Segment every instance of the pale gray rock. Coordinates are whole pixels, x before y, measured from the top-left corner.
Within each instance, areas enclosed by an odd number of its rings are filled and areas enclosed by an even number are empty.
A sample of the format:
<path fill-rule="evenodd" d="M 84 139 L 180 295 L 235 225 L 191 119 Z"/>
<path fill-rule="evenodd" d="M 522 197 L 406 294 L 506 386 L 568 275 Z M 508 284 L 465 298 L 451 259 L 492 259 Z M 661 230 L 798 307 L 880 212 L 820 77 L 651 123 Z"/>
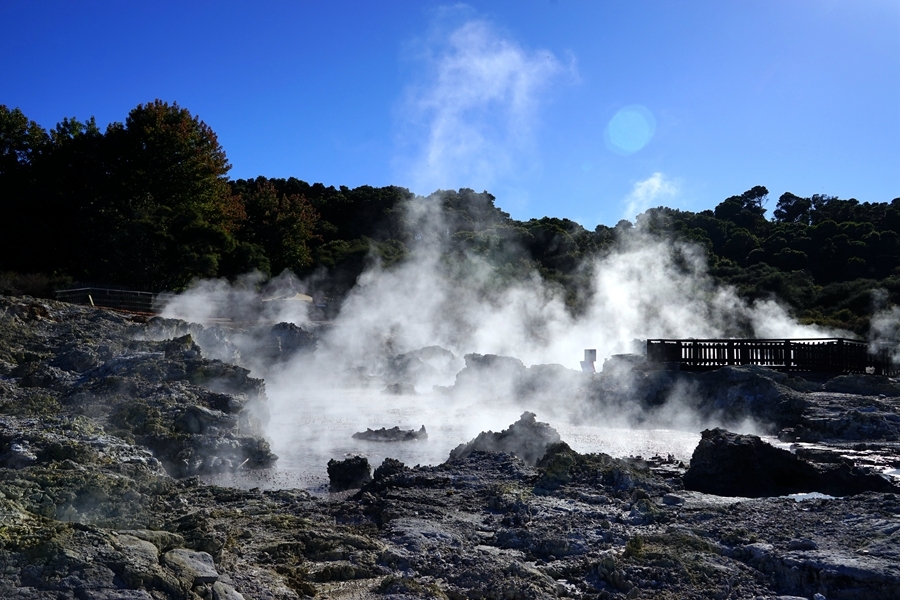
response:
<path fill-rule="evenodd" d="M 212 556 L 206 552 L 201 552 L 180 548 L 164 553 L 164 562 L 178 574 L 180 579 L 191 582 L 190 587 L 203 584 L 215 583 L 219 578 Z"/>
<path fill-rule="evenodd" d="M 154 544 L 130 535 L 119 535 L 112 538 L 112 545 L 123 554 L 129 562 L 133 563 L 136 568 L 144 568 L 148 569 L 159 565 L 159 550 Z"/>
<path fill-rule="evenodd" d="M 212 586 L 213 596 L 214 600 L 244 600 L 244 596 L 232 586 L 222 581 L 217 581 Z"/>
<path fill-rule="evenodd" d="M 133 530 L 123 530 L 118 533 L 127 536 L 131 536 L 150 543 L 156 548 L 158 552 L 166 552 L 175 548 L 183 547 L 185 543 L 184 537 L 178 534 L 166 531 L 162 531 L 143 529 L 135 529 Z"/>

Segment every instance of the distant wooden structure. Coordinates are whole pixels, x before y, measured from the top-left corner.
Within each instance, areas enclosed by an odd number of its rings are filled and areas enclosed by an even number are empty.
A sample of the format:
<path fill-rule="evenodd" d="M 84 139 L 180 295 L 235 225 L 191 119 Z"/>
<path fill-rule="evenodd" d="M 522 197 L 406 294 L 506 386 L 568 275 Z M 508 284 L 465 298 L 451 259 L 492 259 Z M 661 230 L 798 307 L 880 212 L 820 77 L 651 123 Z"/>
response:
<path fill-rule="evenodd" d="M 152 313 L 158 312 L 161 304 L 175 296 L 167 293 L 157 294 L 146 292 L 103 287 L 97 286 L 90 286 L 56 291 L 55 294 L 57 300 L 65 302 L 110 308 L 135 312 Z"/>
<path fill-rule="evenodd" d="M 803 338 L 799 339 L 647 339 L 647 361 L 654 363 L 678 364 L 682 370 L 710 370 L 732 365 L 757 365 L 781 371 L 820 373 L 868 373 L 891 376 L 900 375 L 900 366 L 893 362 L 888 348 L 873 353 L 866 342 L 841 338 Z"/>

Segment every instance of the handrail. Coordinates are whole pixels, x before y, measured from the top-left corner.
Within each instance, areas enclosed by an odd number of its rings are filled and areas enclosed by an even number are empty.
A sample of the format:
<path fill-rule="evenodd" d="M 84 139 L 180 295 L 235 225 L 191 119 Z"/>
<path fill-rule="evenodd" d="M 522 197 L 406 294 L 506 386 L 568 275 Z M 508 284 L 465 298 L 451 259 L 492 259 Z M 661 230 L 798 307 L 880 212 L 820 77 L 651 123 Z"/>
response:
<path fill-rule="evenodd" d="M 60 301 L 81 304 L 87 304 L 109 308 L 129 310 L 139 312 L 158 312 L 161 301 L 171 298 L 174 294 L 164 293 L 156 293 L 95 286 L 82 287 L 55 291 L 56 299 Z"/>
<path fill-rule="evenodd" d="M 894 362 L 889 348 L 883 347 L 876 351 L 871 350 L 866 342 L 844 338 L 794 338 L 790 339 L 647 339 L 647 361 L 655 363 L 677 363 L 683 370 L 703 370 L 739 365 L 758 365 L 785 371 L 843 373 L 871 373 L 893 376 L 900 374 L 900 366 Z"/>

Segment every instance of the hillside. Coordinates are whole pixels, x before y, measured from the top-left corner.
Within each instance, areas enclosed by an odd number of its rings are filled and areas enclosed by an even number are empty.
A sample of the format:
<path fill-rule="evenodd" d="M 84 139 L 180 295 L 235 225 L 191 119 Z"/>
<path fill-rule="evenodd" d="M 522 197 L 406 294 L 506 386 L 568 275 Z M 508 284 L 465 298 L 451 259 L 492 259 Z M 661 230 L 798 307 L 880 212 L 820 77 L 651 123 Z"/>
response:
<path fill-rule="evenodd" d="M 494 268 L 497 283 L 526 280 L 533 274 L 563 290 L 569 310 L 578 314 L 590 301 L 591 263 L 643 238 L 699 247 L 710 273 L 718 283 L 733 286 L 746 301 L 775 297 L 801 321 L 868 335 L 873 314 L 900 303 L 900 197 L 888 202 L 864 202 L 821 195 L 805 198 L 786 192 L 779 196 L 768 219 L 769 191 L 762 185 L 725 199 L 711 210 L 695 212 L 659 207 L 612 226 L 601 224 L 591 230 L 567 218 L 512 219 L 489 192 L 439 190 L 425 198 L 400 187 L 328 187 L 295 179 L 228 180 L 229 163 L 212 130 L 183 107 L 158 101 L 132 109 L 124 123 L 112 123 L 104 133 L 90 120 L 65 119 L 48 132 L 17 110 L 0 106 L 0 207 L 5 217 L 0 225 L 0 291 L 50 296 L 53 289 L 78 281 L 125 286 L 146 291 L 181 290 L 198 278 L 234 278 L 255 270 L 270 278 L 287 271 L 304 280 L 305 291 L 329 299 L 334 313 L 364 270 L 375 263 L 387 268 L 402 262 L 424 244 L 440 245 L 448 273 L 465 276 L 465 258 L 474 257 Z"/>

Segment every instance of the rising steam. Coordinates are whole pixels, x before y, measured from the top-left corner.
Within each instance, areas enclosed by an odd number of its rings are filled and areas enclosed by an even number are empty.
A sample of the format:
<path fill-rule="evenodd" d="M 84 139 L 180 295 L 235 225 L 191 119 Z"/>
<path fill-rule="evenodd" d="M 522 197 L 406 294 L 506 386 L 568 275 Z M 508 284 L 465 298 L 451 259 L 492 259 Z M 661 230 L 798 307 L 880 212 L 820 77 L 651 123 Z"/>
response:
<path fill-rule="evenodd" d="M 581 267 L 588 285 L 578 292 L 586 299 L 583 310 L 572 311 L 563 289 L 532 272 L 511 281 L 477 253 L 448 259 L 440 197 L 413 198 L 406 207 L 417 241 L 405 260 L 386 269 L 376 262 L 364 272 L 343 302 L 336 318 L 327 325 L 308 324 L 307 303 L 266 301 L 302 292 L 314 295 L 316 282 L 283 276 L 264 285 L 259 275 L 249 275 L 233 284 L 222 281 L 199 281 L 166 305 L 163 315 L 211 325 L 223 315 L 248 326 L 284 321 L 315 330 L 319 341 L 313 362 L 308 355 L 280 364 L 259 359 L 267 342 L 257 333 L 234 334 L 229 342 L 241 352 L 224 352 L 213 347 L 219 338 L 207 335 L 206 356 L 236 357 L 266 381 L 273 417 L 268 433 L 279 456 L 323 471 L 327 460 L 358 449 L 350 445 L 350 434 L 367 428 L 428 426 L 428 445 L 370 451 L 376 464 L 381 451 L 409 462 L 440 462 L 454 446 L 487 429 L 500 430 L 517 419 L 523 409 L 534 410 L 541 419 L 626 426 L 646 419 L 623 406 L 603 409 L 584 394 L 585 375 L 576 370 L 585 348 L 597 348 L 599 359 L 636 350 L 635 339 L 700 337 L 817 337 L 830 332 L 798 324 L 775 299 L 747 303 L 731 288 L 716 285 L 708 273 L 703 251 L 689 244 L 664 240 L 637 229 L 622 230 L 614 252 L 587 260 Z M 405 147 L 396 160 L 404 179 L 420 189 L 451 188 L 462 182 L 481 189 L 492 188 L 497 176 L 533 168 L 532 141 L 545 91 L 566 69 L 550 51 L 530 51 L 505 38 L 484 20 L 474 20 L 454 29 L 447 37 L 427 43 L 422 53 L 429 68 L 418 85 L 410 86 L 402 106 Z M 688 428 L 694 437 L 702 425 L 683 400 L 691 390 L 677 390 L 668 403 L 656 409 L 657 421 Z M 635 186 L 626 210 L 636 212 L 658 197 L 675 194 L 675 184 L 658 173 Z M 406 399 L 380 394 L 382 388 L 395 382 L 399 368 L 418 394 Z M 515 357 L 488 361 L 480 378 L 462 359 L 469 353 Z M 652 440 L 631 432 L 617 436 L 626 449 L 636 439 Z M 596 436 L 581 445 L 582 450 L 616 449 L 598 444 Z M 579 431 L 571 429 L 562 436 L 579 450 Z M 688 455 L 697 438 L 682 441 Z"/>
<path fill-rule="evenodd" d="M 307 357 L 276 365 L 252 360 L 261 341 L 246 334 L 236 338 L 243 362 L 265 379 L 274 417 L 269 433 L 276 451 L 283 456 L 292 449 L 320 467 L 330 458 L 355 449 L 346 444 L 351 434 L 369 427 L 429 427 L 429 440 L 410 460 L 433 463 L 445 459 L 447 450 L 487 429 L 499 430 L 515 420 L 523 409 L 533 410 L 556 425 L 575 422 L 628 427 L 633 425 L 682 427 L 695 432 L 712 424 L 692 412 L 685 401 L 691 390 L 676 389 L 667 404 L 640 415 L 637 403 L 597 404 L 585 393 L 584 376 L 576 370 L 584 348 L 597 348 L 599 359 L 635 350 L 635 340 L 657 337 L 816 337 L 830 333 L 797 323 L 775 300 L 747 303 L 730 288 L 716 285 L 707 272 L 704 254 L 693 245 L 662 240 L 635 230 L 623 232 L 616 251 L 581 266 L 591 277 L 586 310 L 576 315 L 566 304 L 563 292 L 534 273 L 520 280 L 498 284 L 496 270 L 482 258 L 473 254 L 449 264 L 439 232 L 444 230 L 438 198 L 416 198 L 411 207 L 424 233 L 406 261 L 388 268 L 375 264 L 362 274 L 331 325 L 318 327 L 319 342 L 313 363 Z M 197 283 L 166 306 L 164 316 L 211 322 L 216 310 L 228 306 L 244 325 L 287 321 L 309 329 L 304 310 L 260 302 L 277 291 L 310 291 L 309 282 L 282 277 L 261 293 L 254 291 L 252 276 L 232 285 L 221 281 Z M 395 364 L 412 356 L 418 369 L 406 372 L 419 395 L 404 401 L 381 394 L 381 389 L 395 381 Z M 515 357 L 497 362 L 480 377 L 464 368 L 462 357 L 470 353 Z M 615 382 L 617 398 L 627 398 L 619 388 L 629 385 L 626 378 Z M 753 424 L 731 425 L 735 428 L 754 429 Z M 616 434 L 620 441 L 633 435 Z"/>
<path fill-rule="evenodd" d="M 399 177 L 416 190 L 450 189 L 463 180 L 472 188 L 500 190 L 497 181 L 525 177 L 539 165 L 534 145 L 535 132 L 539 125 L 538 108 L 547 101 L 547 93 L 565 73 L 574 74 L 574 65 L 566 66 L 548 49 L 529 50 L 505 36 L 485 19 L 471 19 L 445 33 L 446 25 L 443 21 L 434 27 L 441 32 L 409 45 L 409 52 L 421 69 L 414 82 L 409 85 L 397 111 L 400 145 L 395 161 Z"/>

